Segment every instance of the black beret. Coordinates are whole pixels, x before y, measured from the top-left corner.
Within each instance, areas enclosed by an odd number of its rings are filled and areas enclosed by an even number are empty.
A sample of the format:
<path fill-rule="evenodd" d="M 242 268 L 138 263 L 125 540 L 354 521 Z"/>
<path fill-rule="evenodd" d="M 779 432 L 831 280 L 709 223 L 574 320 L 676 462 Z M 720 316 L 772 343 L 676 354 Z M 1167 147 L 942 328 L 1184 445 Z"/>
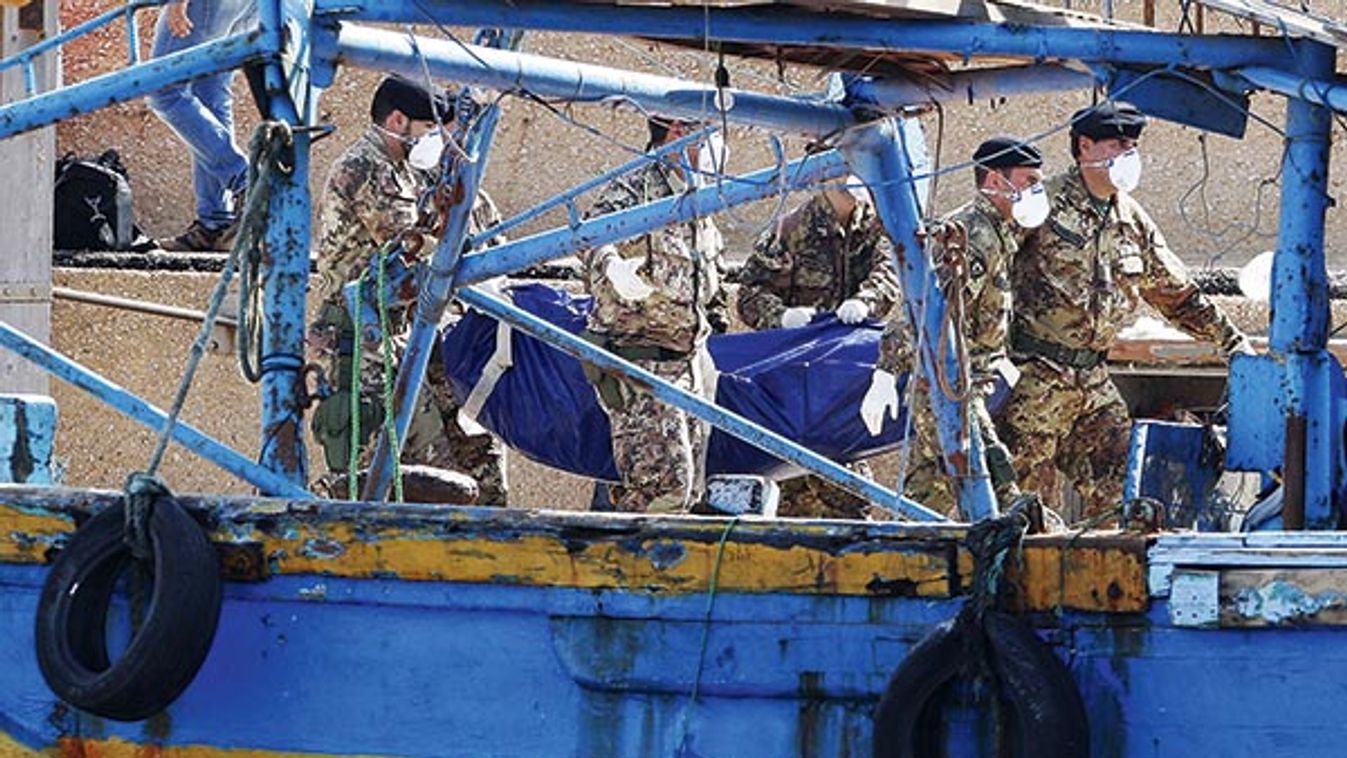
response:
<path fill-rule="evenodd" d="M 992 169 L 1019 167 L 1038 168 L 1042 166 L 1042 155 L 1037 147 L 1012 136 L 1000 135 L 984 141 L 976 150 L 973 157 L 975 163 L 985 168 Z"/>
<path fill-rule="evenodd" d="M 1089 137 L 1094 140 L 1116 138 L 1138 139 L 1147 122 L 1146 117 L 1135 106 L 1125 102 L 1105 101 L 1095 106 L 1077 111 L 1072 118 L 1071 134 Z"/>
<path fill-rule="evenodd" d="M 389 76 L 382 81 L 375 92 L 374 101 L 401 112 L 411 120 L 420 121 L 451 121 L 453 114 L 450 99 L 443 90 L 436 88 L 433 92 L 425 86 L 401 77 Z M 438 120 L 434 112 L 438 110 Z M 431 110 L 434 102 L 435 111 Z"/>

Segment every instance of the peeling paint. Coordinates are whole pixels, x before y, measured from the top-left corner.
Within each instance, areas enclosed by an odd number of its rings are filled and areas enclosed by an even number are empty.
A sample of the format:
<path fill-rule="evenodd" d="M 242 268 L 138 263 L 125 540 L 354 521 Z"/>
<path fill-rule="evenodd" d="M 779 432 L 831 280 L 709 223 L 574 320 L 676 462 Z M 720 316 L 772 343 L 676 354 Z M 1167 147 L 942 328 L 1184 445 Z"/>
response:
<path fill-rule="evenodd" d="M 1303 621 L 1326 609 L 1347 607 L 1347 593 L 1333 591 L 1311 594 L 1290 582 L 1275 580 L 1261 587 L 1240 589 L 1233 597 L 1235 612 L 1244 618 L 1259 619 L 1275 624 L 1291 621 Z"/>
<path fill-rule="evenodd" d="M 335 540 L 314 538 L 306 540 L 301 549 L 300 554 L 307 558 L 323 560 L 339 558 L 346 553 L 346 548 L 342 543 Z"/>
<path fill-rule="evenodd" d="M 298 595 L 300 599 L 308 601 L 325 601 L 328 597 L 328 586 L 324 583 L 318 583 L 311 587 L 299 588 Z"/>
<path fill-rule="evenodd" d="M 652 565 L 659 570 L 666 570 L 675 566 L 682 562 L 687 556 L 687 548 L 678 543 L 670 541 L 661 541 L 650 547 L 647 553 Z"/>

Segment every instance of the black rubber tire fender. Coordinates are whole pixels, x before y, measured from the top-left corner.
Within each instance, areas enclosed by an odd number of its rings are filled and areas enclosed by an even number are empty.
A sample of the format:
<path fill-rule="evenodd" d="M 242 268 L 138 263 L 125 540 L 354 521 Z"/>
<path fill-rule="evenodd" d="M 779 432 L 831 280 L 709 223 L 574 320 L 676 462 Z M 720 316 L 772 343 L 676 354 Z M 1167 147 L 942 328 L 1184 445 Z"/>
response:
<path fill-rule="evenodd" d="M 138 721 L 158 713 L 174 701 L 191 682 L 209 652 L 218 623 L 222 594 L 216 552 L 201 527 L 172 498 L 159 498 L 147 525 L 153 554 L 153 580 L 142 623 L 117 661 L 109 661 L 105 621 L 118 579 L 133 558 L 124 541 L 124 507 L 121 503 L 102 510 L 74 533 L 52 566 L 38 604 L 35 634 L 38 664 L 51 690 L 64 701 L 84 711 L 113 720 Z"/>
<path fill-rule="evenodd" d="M 1089 758 L 1088 721 L 1082 698 L 1068 669 L 1030 627 L 1009 614 L 991 612 L 986 615 L 989 653 L 998 681 L 999 694 L 1010 706 L 1008 714 L 1019 722 L 1017 731 L 1023 741 L 1021 754 L 1035 758 Z M 874 758 L 933 758 L 944 754 L 934 743 L 936 731 L 930 706 L 936 693 L 961 674 L 967 653 L 966 636 L 976 630 L 956 619 L 941 624 L 915 645 L 890 678 L 874 716 L 873 751 Z"/>

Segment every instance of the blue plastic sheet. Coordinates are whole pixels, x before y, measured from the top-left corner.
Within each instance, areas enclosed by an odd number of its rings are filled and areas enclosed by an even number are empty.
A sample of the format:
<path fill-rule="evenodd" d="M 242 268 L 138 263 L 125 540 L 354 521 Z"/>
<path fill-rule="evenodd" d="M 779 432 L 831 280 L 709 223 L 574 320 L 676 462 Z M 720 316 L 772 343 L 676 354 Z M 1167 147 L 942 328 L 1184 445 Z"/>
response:
<path fill-rule="evenodd" d="M 877 358 L 881 326 L 876 323 L 847 327 L 830 316 L 821 316 L 804 328 L 712 336 L 708 345 L 719 374 L 716 403 L 837 461 L 847 462 L 874 455 L 898 445 L 907 422 L 903 411 L 897 420 L 886 419 L 881 436 L 870 436 L 858 413 Z M 609 421 L 578 361 L 536 339 L 516 332 L 511 334 L 512 367 L 501 375 L 477 419 L 515 450 L 539 462 L 580 475 L 609 480 L 618 479 L 611 453 Z M 496 346 L 496 320 L 471 311 L 442 336 L 445 367 L 457 399 L 463 403 L 477 383 Z M 517 306 L 573 333 L 581 333 L 592 301 L 542 284 L 514 286 L 507 291 Z M 717 429 L 711 435 L 707 456 L 707 474 L 746 473 L 779 476 L 791 470 L 783 461 Z"/>

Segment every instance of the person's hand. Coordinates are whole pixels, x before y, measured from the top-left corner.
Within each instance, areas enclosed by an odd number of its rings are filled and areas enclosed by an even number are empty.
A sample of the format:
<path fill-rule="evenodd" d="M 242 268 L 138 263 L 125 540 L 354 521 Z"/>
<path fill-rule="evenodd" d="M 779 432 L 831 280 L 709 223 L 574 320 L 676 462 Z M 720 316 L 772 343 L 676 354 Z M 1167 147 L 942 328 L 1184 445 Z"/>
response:
<path fill-rule="evenodd" d="M 656 290 L 639 276 L 638 269 L 647 259 L 643 256 L 626 259 L 616 255 L 610 258 L 604 273 L 621 299 L 632 301 L 640 301 L 649 297 Z"/>
<path fill-rule="evenodd" d="M 188 4 L 191 0 L 182 0 L 166 6 L 163 12 L 168 14 L 167 24 L 170 31 L 175 37 L 184 37 L 191 33 L 194 27 L 193 23 L 188 15 Z"/>
<path fill-rule="evenodd" d="M 815 313 L 815 308 L 805 306 L 787 308 L 783 313 L 781 319 L 781 324 L 782 328 L 791 329 L 802 327 L 809 324 Z"/>
<path fill-rule="evenodd" d="M 871 383 L 861 403 L 860 414 L 865 425 L 871 436 L 877 436 L 882 432 L 886 413 L 890 419 L 896 421 L 898 417 L 899 401 L 897 390 L 897 381 L 895 375 L 882 369 L 875 369 L 872 374 Z"/>
<path fill-rule="evenodd" d="M 845 324 L 852 325 L 860 323 L 868 317 L 870 312 L 869 306 L 863 301 L 852 298 L 844 301 L 837 309 L 836 314 L 839 320 Z"/>

